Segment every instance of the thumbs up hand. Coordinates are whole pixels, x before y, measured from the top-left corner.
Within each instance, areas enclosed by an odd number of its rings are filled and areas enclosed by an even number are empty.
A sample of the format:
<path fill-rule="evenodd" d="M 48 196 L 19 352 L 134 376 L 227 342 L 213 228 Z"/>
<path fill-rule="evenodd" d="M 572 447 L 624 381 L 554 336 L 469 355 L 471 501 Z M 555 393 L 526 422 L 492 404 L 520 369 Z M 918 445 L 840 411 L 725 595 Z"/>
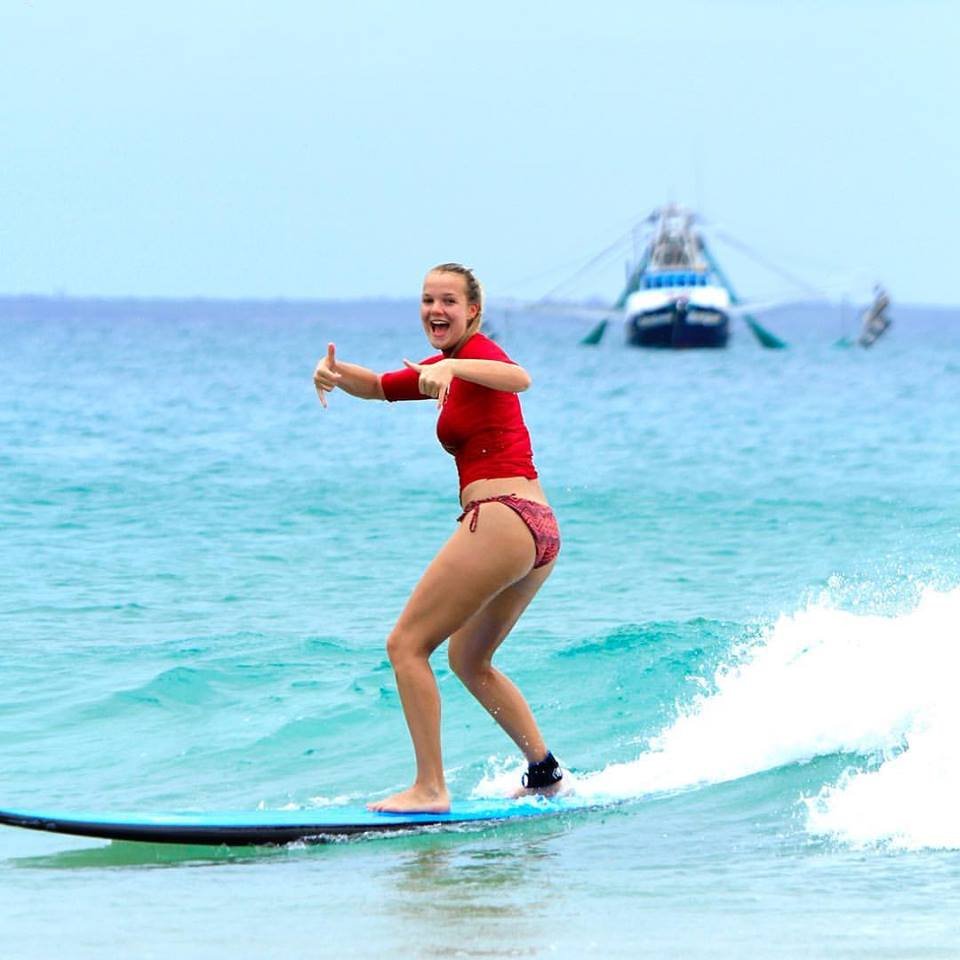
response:
<path fill-rule="evenodd" d="M 337 367 L 334 344 L 329 342 L 327 353 L 317 364 L 314 372 L 313 379 L 318 396 L 323 407 L 327 407 L 326 393 L 332 391 L 337 385 L 342 376 Z"/>
<path fill-rule="evenodd" d="M 404 359 L 404 365 L 419 374 L 419 389 L 422 394 L 437 399 L 437 407 L 441 409 L 447 398 L 454 375 L 454 361 L 450 359 L 445 359 L 432 364 L 418 364 Z"/>

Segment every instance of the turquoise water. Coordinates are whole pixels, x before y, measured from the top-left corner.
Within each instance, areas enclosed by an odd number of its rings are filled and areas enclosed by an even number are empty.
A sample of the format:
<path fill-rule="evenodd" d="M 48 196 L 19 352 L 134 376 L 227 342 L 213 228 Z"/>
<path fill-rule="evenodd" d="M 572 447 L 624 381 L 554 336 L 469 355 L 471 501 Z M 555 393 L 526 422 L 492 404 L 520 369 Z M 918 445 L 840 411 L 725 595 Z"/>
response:
<path fill-rule="evenodd" d="M 561 563 L 502 651 L 500 663 L 522 686 L 580 794 L 611 805 L 606 811 L 516 827 L 257 851 L 116 844 L 0 829 L 0 938 L 3 957 L 511 957 L 954 957 L 960 933 L 960 764 L 955 756 L 960 599 L 960 314 L 900 309 L 893 330 L 871 351 L 836 349 L 838 317 L 811 310 L 767 318 L 793 348 L 762 352 L 741 327 L 728 351 L 664 354 L 627 350 L 613 330 L 598 349 L 578 347 L 584 323 L 491 313 L 492 330 L 535 379 L 523 402 L 539 468 L 565 533 Z M 0 716 L 1 807 L 143 811 L 281 808 L 361 801 L 407 785 L 412 759 L 383 641 L 418 574 L 450 531 L 457 513 L 455 467 L 435 442 L 432 404 L 366 404 L 339 394 L 321 411 L 309 375 L 330 338 L 342 357 L 382 369 L 428 353 L 412 304 L 178 304 L 9 301 L 0 304 L 0 621 L 3 633 Z M 520 757 L 437 657 L 448 775 L 455 798 L 497 796 L 517 781 Z"/>

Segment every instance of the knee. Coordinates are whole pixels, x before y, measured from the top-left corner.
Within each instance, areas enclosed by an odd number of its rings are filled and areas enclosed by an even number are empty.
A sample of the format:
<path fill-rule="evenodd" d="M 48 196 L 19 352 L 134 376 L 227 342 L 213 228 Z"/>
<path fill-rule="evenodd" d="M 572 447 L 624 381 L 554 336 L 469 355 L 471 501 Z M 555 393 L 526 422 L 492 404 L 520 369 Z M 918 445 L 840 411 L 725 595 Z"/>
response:
<path fill-rule="evenodd" d="M 421 646 L 416 637 L 401 629 L 395 628 L 388 637 L 386 643 L 386 651 L 390 662 L 395 670 L 400 669 L 414 661 L 427 659 L 428 655 L 422 651 Z"/>
<path fill-rule="evenodd" d="M 489 660 L 468 656 L 453 646 L 448 649 L 448 660 L 450 668 L 459 679 L 470 689 L 481 686 L 488 680 L 492 673 L 492 667 Z"/>

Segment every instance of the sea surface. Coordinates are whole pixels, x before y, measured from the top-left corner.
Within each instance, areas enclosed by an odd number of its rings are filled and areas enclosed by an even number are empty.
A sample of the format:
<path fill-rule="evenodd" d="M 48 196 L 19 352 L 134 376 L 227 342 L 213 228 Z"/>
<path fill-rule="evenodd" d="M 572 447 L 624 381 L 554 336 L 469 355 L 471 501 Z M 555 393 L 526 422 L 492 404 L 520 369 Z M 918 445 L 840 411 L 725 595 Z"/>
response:
<path fill-rule="evenodd" d="M 791 348 L 766 351 L 739 325 L 728 350 L 661 354 L 628 348 L 614 326 L 597 348 L 578 344 L 591 322 L 490 309 L 487 327 L 535 380 L 522 400 L 543 482 L 560 518 L 565 543 L 556 571 L 503 648 L 498 661 L 525 691 L 575 790 L 601 809 L 538 823 L 274 849 L 214 849 L 100 842 L 0 827 L 0 957 L 7 960 L 122 958 L 511 957 L 696 958 L 954 958 L 960 947 L 960 311 L 895 307 L 893 328 L 870 351 L 834 345 L 855 329 L 854 315 L 811 306 L 762 318 Z M 435 405 L 367 403 L 336 393 L 323 411 L 311 385 L 312 366 L 333 340 L 341 358 L 385 370 L 428 354 L 414 302 L 234 303 L 5 299 L 0 312 L 0 808 L 120 811 L 314 808 L 377 797 L 409 784 L 413 760 L 383 642 L 421 570 L 453 529 L 458 511 L 455 466 L 434 438 Z M 438 650 L 446 767 L 454 799 L 508 793 L 523 769 L 517 751 L 451 674 Z"/>

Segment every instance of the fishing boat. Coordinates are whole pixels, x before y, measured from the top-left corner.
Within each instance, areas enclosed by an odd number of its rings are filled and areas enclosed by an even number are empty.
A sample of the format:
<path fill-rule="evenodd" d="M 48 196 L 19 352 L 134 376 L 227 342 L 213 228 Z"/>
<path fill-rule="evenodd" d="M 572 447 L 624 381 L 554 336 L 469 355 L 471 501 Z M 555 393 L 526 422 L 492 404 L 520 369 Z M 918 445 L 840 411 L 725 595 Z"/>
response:
<path fill-rule="evenodd" d="M 628 270 L 627 283 L 615 306 L 625 316 L 627 343 L 640 347 L 675 349 L 725 347 L 729 338 L 731 309 L 736 302 L 726 281 L 712 257 L 691 211 L 671 203 L 654 211 L 640 226 L 647 228 L 648 235 L 640 256 Z"/>
<path fill-rule="evenodd" d="M 623 320 L 628 345 L 663 349 L 726 348 L 733 319 L 742 319 L 761 346 L 767 349 L 785 349 L 787 344 L 757 321 L 756 313 L 821 296 L 818 292 L 780 268 L 773 267 L 733 238 L 714 229 L 714 234 L 807 292 L 801 297 L 794 296 L 766 302 L 744 302 L 739 298 L 712 253 L 696 213 L 675 203 L 657 208 L 622 237 L 588 261 L 572 277 L 555 287 L 531 308 L 537 311 L 596 318 L 598 322 L 581 340 L 582 345 L 599 345 L 611 321 Z M 628 262 L 626 283 L 616 301 L 606 308 L 566 302 L 557 293 L 622 248 L 623 241 L 633 240 L 633 258 Z"/>

